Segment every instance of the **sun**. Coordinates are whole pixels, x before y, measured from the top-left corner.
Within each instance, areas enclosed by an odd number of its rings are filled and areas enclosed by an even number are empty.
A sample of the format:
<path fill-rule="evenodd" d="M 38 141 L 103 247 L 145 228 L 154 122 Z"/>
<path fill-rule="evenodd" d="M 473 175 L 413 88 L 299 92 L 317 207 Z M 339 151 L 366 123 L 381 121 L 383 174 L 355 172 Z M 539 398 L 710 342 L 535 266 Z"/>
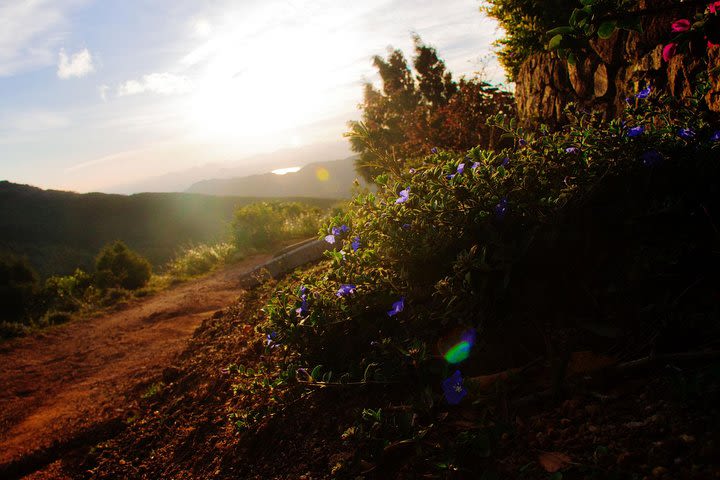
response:
<path fill-rule="evenodd" d="M 327 34 L 323 30 L 300 22 L 282 22 L 272 21 L 267 27 L 250 33 L 236 25 L 230 28 L 213 29 L 207 44 L 210 50 L 195 83 L 195 89 L 185 109 L 195 132 L 200 136 L 209 140 L 231 142 L 249 138 L 270 138 L 325 119 L 346 102 L 337 91 L 337 86 L 348 83 L 341 63 L 354 44 L 350 34 L 339 31 L 332 42 L 328 42 Z"/>

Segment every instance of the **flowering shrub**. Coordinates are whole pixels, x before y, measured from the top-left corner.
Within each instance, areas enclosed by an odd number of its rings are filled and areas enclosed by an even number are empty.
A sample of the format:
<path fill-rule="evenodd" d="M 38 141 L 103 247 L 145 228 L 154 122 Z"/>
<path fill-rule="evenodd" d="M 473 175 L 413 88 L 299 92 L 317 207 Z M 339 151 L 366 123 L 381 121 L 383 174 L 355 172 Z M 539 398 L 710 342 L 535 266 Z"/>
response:
<path fill-rule="evenodd" d="M 325 231 L 340 233 L 334 239 L 339 252 L 328 252 L 328 263 L 281 287 L 266 309 L 268 330 L 293 360 L 308 370 L 320 368 L 338 382 L 400 382 L 416 393 L 432 390 L 440 397 L 442 385 L 449 404 L 461 402 L 464 390 L 458 372 L 482 358 L 483 369 L 517 364 L 541 354 L 550 354 L 561 331 L 574 330 L 574 342 L 581 344 L 601 332 L 625 331 L 629 336 L 641 325 L 657 327 L 670 308 L 679 319 L 678 304 L 662 303 L 691 283 L 697 271 L 716 279 L 717 258 L 712 256 L 713 224 L 720 210 L 716 179 L 720 170 L 717 127 L 693 110 L 654 95 L 651 91 L 640 91 L 637 105 L 629 107 L 622 118 L 607 122 L 589 114 L 571 114 L 571 126 L 559 132 L 525 132 L 499 117 L 494 123 L 515 139 L 515 148 L 494 152 L 475 148 L 462 155 L 438 150 L 420 164 L 397 175 L 389 172 L 376 178 L 380 191 L 356 196 L 349 211 L 330 220 Z M 701 282 L 696 291 L 705 294 L 708 284 Z M 472 330 L 472 342 L 458 332 Z"/>

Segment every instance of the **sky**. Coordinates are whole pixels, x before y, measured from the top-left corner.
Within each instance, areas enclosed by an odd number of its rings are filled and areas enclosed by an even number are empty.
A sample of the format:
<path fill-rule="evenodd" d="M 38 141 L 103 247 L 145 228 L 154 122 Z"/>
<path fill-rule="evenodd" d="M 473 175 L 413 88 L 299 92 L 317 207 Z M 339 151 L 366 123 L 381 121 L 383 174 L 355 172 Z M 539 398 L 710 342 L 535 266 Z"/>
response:
<path fill-rule="evenodd" d="M 480 0 L 365 0 L 361 2 L 329 0 L 0 0 L 0 180 L 75 191 L 117 191 L 120 186 L 172 172 L 210 164 L 241 164 L 244 158 L 275 151 L 317 145 L 334 145 L 336 153 L 348 120 L 359 118 L 364 82 L 378 80 L 370 60 L 375 55 L 386 55 L 390 46 L 411 55 L 413 33 L 435 47 L 455 76 L 483 71 L 492 82 L 501 83 L 505 77 L 492 53 L 492 42 L 500 34 L 495 22 L 479 13 Z"/>

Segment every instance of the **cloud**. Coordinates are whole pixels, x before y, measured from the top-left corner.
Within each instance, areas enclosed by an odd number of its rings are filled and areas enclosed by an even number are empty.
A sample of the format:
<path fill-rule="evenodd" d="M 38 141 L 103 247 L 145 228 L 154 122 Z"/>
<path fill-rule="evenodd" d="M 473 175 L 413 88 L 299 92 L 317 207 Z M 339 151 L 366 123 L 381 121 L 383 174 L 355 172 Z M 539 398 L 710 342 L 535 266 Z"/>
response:
<path fill-rule="evenodd" d="M 0 1 L 0 77 L 13 75 L 19 73 L 53 65 L 55 61 L 57 49 L 68 32 L 68 14 L 74 7 L 83 4 L 86 0 L 37 0 L 35 1 Z"/>
<path fill-rule="evenodd" d="M 107 85 L 99 85 L 98 90 L 99 94 L 103 102 L 107 102 L 107 92 L 109 91 L 110 87 Z"/>
<path fill-rule="evenodd" d="M 95 71 L 93 63 L 92 56 L 87 48 L 86 48 L 68 57 L 64 49 L 61 49 L 59 53 L 59 60 L 57 72 L 58 77 L 62 79 L 68 79 L 74 77 L 83 77 Z"/>
<path fill-rule="evenodd" d="M 118 87 L 117 95 L 121 97 L 149 92 L 165 95 L 181 94 L 191 91 L 192 85 L 190 81 L 187 77 L 164 72 L 165 73 L 154 73 L 143 76 L 141 80 L 130 80 L 123 83 Z"/>

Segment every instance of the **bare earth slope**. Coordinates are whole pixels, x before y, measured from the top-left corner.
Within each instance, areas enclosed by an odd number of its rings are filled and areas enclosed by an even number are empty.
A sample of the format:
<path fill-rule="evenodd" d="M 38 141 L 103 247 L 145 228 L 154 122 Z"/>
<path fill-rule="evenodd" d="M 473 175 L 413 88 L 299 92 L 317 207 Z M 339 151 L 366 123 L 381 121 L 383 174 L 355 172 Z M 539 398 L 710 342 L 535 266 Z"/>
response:
<path fill-rule="evenodd" d="M 166 367 L 170 366 L 200 323 L 215 311 L 234 301 L 243 293 L 238 284 L 240 275 L 269 259 L 271 255 L 257 255 L 198 280 L 183 284 L 104 316 L 72 322 L 49 330 L 39 336 L 21 339 L 0 345 L 0 466 L 0 473 L 13 463 L 17 472 L 27 469 L 20 465 L 52 462 L 52 451 L 81 440 L 83 435 L 128 416 L 127 399 L 137 397 L 139 389 L 144 388 Z"/>

